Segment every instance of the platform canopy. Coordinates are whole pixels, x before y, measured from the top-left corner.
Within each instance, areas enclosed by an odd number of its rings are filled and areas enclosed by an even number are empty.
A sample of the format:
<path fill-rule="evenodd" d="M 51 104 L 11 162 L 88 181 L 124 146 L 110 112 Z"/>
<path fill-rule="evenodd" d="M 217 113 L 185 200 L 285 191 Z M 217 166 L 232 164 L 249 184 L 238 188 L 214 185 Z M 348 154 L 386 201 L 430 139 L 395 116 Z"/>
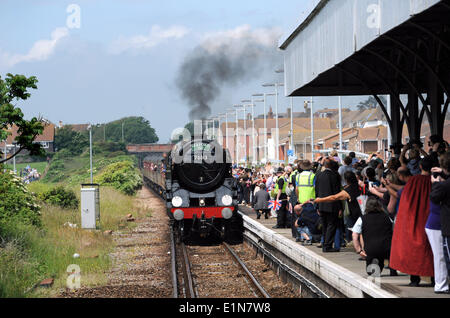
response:
<path fill-rule="evenodd" d="M 315 5 L 309 14 L 294 31 L 282 43 L 280 47 L 284 52 L 286 96 L 324 96 L 373 95 L 378 101 L 389 122 L 394 144 L 398 150 L 401 145 L 402 129 L 404 122 L 408 125 L 411 141 L 420 141 L 420 131 L 423 118 L 427 116 L 433 134 L 443 135 L 444 122 L 450 100 L 450 0 L 314 0 Z M 392 106 L 390 111 L 377 96 L 390 94 Z M 406 102 L 402 95 L 408 96 Z"/>

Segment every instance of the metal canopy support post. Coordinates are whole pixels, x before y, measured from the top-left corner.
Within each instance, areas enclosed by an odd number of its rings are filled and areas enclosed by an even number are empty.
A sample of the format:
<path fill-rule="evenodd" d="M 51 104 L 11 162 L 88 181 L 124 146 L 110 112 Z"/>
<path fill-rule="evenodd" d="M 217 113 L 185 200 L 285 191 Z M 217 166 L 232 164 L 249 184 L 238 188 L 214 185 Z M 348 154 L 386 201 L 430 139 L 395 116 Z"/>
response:
<path fill-rule="evenodd" d="M 443 93 L 439 86 L 435 77 L 430 74 L 428 81 L 429 83 L 428 100 L 430 104 L 430 111 L 431 115 L 430 122 L 430 126 L 432 134 L 435 135 L 443 136 L 443 127 L 444 121 L 441 120 L 441 116 L 445 116 L 446 115 L 441 113 L 443 101 Z"/>
<path fill-rule="evenodd" d="M 398 104 L 398 96 L 391 96 L 391 104 L 390 115 L 391 119 L 390 128 L 392 138 L 394 153 L 399 156 L 403 147 L 402 143 L 402 139 L 403 123 L 401 119 L 400 112 L 400 108 Z"/>
<path fill-rule="evenodd" d="M 343 136 L 342 131 L 343 133 L 342 122 L 342 98 L 343 97 L 339 96 L 339 131 L 339 140 L 340 146 L 339 148 L 341 152 L 343 149 Z"/>
<path fill-rule="evenodd" d="M 421 126 L 422 122 L 421 122 L 419 114 L 419 108 L 418 97 L 415 92 L 410 92 L 408 95 L 408 118 L 407 122 L 409 135 L 411 143 L 415 143 L 420 144 L 421 142 Z"/>

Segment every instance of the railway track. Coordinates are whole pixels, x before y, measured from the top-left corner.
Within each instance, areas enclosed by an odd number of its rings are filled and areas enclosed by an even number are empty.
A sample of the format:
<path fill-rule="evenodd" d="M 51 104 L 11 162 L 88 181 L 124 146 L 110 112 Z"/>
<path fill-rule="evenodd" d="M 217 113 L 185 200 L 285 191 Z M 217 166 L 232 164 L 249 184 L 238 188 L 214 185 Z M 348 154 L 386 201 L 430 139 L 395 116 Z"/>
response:
<path fill-rule="evenodd" d="M 232 247 L 225 243 L 209 246 L 187 246 L 179 240 L 179 233 L 174 232 L 173 227 L 169 226 L 171 267 L 172 298 L 260 298 L 283 297 L 294 298 L 300 296 L 297 292 L 280 280 L 277 274 L 264 264 L 264 260 L 257 260 L 258 253 L 254 254 L 250 247 L 246 250 L 244 244 Z M 245 262 L 240 255 L 245 257 Z"/>
<path fill-rule="evenodd" d="M 261 284 L 251 272 L 243 261 L 233 249 L 232 247 L 225 243 L 214 246 L 187 246 L 183 243 L 179 243 L 172 257 L 172 276 L 174 284 L 174 289 L 173 296 L 179 298 L 234 297 L 239 298 L 243 297 L 248 298 L 270 298 L 270 296 Z M 176 238 L 173 234 L 173 245 L 176 245 Z"/>

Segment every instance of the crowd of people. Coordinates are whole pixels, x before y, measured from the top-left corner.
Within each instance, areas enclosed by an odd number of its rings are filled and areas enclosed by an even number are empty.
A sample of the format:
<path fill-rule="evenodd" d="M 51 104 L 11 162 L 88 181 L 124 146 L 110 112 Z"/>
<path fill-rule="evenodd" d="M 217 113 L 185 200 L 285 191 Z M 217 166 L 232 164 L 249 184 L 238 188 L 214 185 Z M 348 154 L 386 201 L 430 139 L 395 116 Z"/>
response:
<path fill-rule="evenodd" d="M 293 164 L 274 167 L 269 163 L 265 166 L 252 168 L 233 167 L 234 177 L 238 179 L 238 201 L 253 208 L 258 218 L 277 218 L 275 229 L 290 228 L 296 241 L 306 246 L 316 244 L 325 253 L 338 253 L 344 247 L 353 246 L 361 261 L 365 261 L 368 274 L 372 276 L 374 266 L 379 268 L 378 274 L 385 268 L 390 269 L 390 275 L 395 276 L 400 272 L 410 275 L 410 286 L 416 287 L 420 285 L 421 277 L 430 277 L 436 293 L 449 294 L 450 252 L 450 150 L 447 142 L 436 136 L 431 136 L 427 152 L 418 144 L 407 144 L 399 156 L 393 156 L 386 163 L 378 153 L 371 155 L 368 160 L 359 160 L 353 152 L 347 158 L 340 158 L 336 151 L 313 162 L 307 160 L 297 161 Z"/>
<path fill-rule="evenodd" d="M 38 169 L 32 168 L 28 165 L 25 168 L 21 169 L 20 170 L 19 175 L 22 179 L 25 184 L 28 184 L 32 182 L 40 180 L 41 176 L 37 170 Z"/>

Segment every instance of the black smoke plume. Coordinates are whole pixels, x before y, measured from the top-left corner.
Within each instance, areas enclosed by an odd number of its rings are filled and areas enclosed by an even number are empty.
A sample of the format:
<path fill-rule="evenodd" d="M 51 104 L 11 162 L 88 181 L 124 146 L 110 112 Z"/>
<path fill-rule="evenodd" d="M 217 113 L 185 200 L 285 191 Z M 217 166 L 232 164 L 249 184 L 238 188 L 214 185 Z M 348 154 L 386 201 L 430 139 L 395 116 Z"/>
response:
<path fill-rule="evenodd" d="M 211 105 L 220 95 L 222 90 L 225 86 L 234 87 L 244 81 L 254 79 L 268 71 L 273 72 L 280 64 L 282 58 L 277 49 L 278 32 L 273 30 L 259 30 L 257 34 L 247 28 L 235 30 L 232 34 L 222 34 L 213 39 L 206 40 L 187 55 L 179 70 L 176 82 L 182 96 L 187 102 L 190 108 L 190 120 L 207 119 L 211 114 Z"/>

